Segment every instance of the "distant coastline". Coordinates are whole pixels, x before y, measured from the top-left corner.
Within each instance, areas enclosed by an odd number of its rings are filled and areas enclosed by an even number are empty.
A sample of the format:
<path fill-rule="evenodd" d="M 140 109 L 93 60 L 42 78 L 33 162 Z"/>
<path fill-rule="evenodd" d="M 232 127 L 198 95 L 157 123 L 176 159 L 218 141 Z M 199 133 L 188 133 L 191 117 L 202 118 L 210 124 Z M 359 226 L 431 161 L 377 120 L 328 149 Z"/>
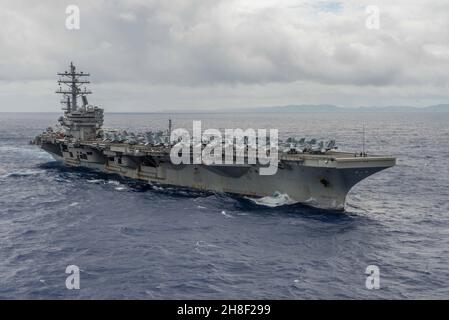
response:
<path fill-rule="evenodd" d="M 375 106 L 369 107 L 356 107 L 352 108 L 348 107 L 342 107 L 334 105 L 313 105 L 303 104 L 301 105 L 290 105 L 282 106 L 264 107 L 253 109 L 255 108 L 249 108 L 233 110 L 233 112 L 251 112 L 274 113 L 272 112 L 281 113 L 322 112 L 449 112 L 449 104 L 441 104 L 424 107 L 398 106 L 385 106 L 379 107 Z"/>

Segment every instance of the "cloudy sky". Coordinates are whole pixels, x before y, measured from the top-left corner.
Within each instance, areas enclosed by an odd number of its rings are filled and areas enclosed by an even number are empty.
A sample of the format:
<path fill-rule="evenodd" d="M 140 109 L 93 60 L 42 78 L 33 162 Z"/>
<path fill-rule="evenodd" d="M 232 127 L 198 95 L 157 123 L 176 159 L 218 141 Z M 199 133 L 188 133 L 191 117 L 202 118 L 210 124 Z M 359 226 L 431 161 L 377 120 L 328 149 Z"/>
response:
<path fill-rule="evenodd" d="M 0 111 L 59 111 L 55 73 L 66 69 L 71 60 L 81 69 L 91 73 L 91 102 L 112 111 L 168 111 L 176 109 L 225 109 L 295 104 L 333 104 L 350 107 L 404 105 L 421 106 L 449 102 L 449 1 L 445 0 L 351 0 L 345 1 L 259 0 L 88 0 L 54 1 L 0 0 Z M 76 4 L 80 10 L 80 30 L 66 29 L 66 6 Z M 371 11 L 367 12 L 369 4 L 379 8 L 379 29 L 373 28 Z"/>

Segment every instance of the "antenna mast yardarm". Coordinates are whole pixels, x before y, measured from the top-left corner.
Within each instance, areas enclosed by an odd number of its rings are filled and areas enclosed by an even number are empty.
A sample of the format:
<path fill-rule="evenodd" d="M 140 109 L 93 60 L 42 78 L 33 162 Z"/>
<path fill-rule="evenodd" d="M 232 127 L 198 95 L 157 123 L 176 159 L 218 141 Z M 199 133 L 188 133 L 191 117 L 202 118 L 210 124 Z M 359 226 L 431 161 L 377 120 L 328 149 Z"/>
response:
<path fill-rule="evenodd" d="M 80 80 L 80 77 L 85 77 L 91 75 L 88 73 L 80 72 L 76 72 L 76 68 L 71 61 L 70 67 L 70 71 L 65 71 L 64 73 L 60 73 L 56 74 L 61 77 L 58 81 L 58 85 L 64 84 L 68 86 L 68 90 L 64 90 L 60 87 L 56 93 L 63 94 L 66 99 L 60 102 L 66 104 L 66 112 L 70 113 L 77 110 L 77 97 L 87 95 L 93 93 L 85 87 L 81 88 L 82 85 L 90 83 L 90 81 Z"/>

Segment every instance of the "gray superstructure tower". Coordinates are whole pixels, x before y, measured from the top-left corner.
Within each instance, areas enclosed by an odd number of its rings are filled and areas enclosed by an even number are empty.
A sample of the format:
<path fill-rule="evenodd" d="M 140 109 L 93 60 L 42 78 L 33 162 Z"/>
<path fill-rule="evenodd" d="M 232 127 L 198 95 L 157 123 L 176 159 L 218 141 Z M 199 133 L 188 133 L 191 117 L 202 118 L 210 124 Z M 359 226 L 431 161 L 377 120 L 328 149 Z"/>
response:
<path fill-rule="evenodd" d="M 76 71 L 76 67 L 71 62 L 70 67 L 70 71 L 66 71 L 62 73 L 57 73 L 60 78 L 58 81 L 60 88 L 56 93 L 64 95 L 61 103 L 63 104 L 64 116 L 59 118 L 59 121 L 66 130 L 66 135 L 76 140 L 83 141 L 95 140 L 98 131 L 103 124 L 103 109 L 88 104 L 87 95 L 93 93 L 84 86 L 90 83 L 90 81 L 82 80 L 82 77 L 87 77 L 91 74 Z M 82 104 L 78 106 L 78 97 L 81 97 Z M 66 85 L 68 88 L 64 90 L 61 86 L 61 84 Z"/>

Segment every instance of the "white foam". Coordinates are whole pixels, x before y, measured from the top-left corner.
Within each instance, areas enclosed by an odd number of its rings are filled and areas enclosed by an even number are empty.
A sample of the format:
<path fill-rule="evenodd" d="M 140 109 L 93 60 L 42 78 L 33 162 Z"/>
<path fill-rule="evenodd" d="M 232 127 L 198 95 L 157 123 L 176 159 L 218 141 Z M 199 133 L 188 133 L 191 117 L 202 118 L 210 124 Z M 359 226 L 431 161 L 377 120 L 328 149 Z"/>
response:
<path fill-rule="evenodd" d="M 219 246 L 209 243 L 205 241 L 199 240 L 201 241 L 197 241 L 195 246 L 200 247 L 205 247 L 220 248 Z"/>
<path fill-rule="evenodd" d="M 104 182 L 104 180 L 98 179 L 90 179 L 92 180 L 87 180 L 88 183 L 95 183 L 95 184 Z"/>
<path fill-rule="evenodd" d="M 289 194 L 284 194 L 277 192 L 275 192 L 273 196 L 268 196 L 256 199 L 254 198 L 244 197 L 259 205 L 270 207 L 276 207 L 285 205 L 289 205 L 297 203 L 298 202 L 293 200 L 287 195 Z"/>
<path fill-rule="evenodd" d="M 221 210 L 221 214 L 225 216 L 227 218 L 233 218 L 233 216 L 229 214 L 225 213 L 227 212 L 223 210 L 222 212 Z"/>
<path fill-rule="evenodd" d="M 305 201 L 303 203 L 309 206 L 321 209 L 330 210 L 340 210 L 344 209 L 344 204 L 341 204 L 334 200 L 328 205 L 323 205 L 318 202 L 315 198 L 311 197 Z"/>
<path fill-rule="evenodd" d="M 318 206 L 319 204 L 317 200 L 315 198 L 311 197 L 305 201 L 303 202 L 306 204 L 312 206 Z"/>

